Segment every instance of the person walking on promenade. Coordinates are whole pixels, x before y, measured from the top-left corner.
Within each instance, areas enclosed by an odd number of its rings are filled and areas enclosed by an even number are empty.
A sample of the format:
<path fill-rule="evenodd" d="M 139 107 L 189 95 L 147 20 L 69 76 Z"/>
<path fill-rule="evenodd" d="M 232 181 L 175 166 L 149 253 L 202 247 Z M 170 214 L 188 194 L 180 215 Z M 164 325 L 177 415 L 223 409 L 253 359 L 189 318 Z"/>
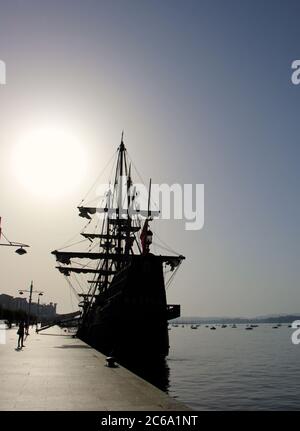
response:
<path fill-rule="evenodd" d="M 27 322 L 25 323 L 24 324 L 25 336 L 25 340 L 26 340 L 29 334 L 29 323 Z"/>
<path fill-rule="evenodd" d="M 23 346 L 24 348 L 23 340 L 24 342 L 24 334 L 25 326 L 23 321 L 20 321 L 17 333 L 19 335 L 18 342 L 18 349 L 22 349 Z"/>

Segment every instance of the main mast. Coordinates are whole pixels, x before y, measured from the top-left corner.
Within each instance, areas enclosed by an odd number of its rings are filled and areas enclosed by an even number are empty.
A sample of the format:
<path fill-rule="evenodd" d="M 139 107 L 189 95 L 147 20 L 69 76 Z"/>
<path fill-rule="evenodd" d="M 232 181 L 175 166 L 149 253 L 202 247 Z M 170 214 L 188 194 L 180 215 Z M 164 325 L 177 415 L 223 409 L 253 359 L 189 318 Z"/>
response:
<path fill-rule="evenodd" d="M 119 173 L 117 169 L 117 173 L 118 177 L 117 181 L 118 185 L 118 189 L 117 216 L 118 224 L 117 222 L 118 238 L 118 246 L 116 250 L 118 254 L 119 253 L 122 254 L 122 230 L 120 214 L 123 207 L 122 202 L 123 204 L 123 164 L 125 148 L 123 140 L 123 133 L 122 131 L 121 142 L 119 149 L 119 155 L 118 159 L 119 165 Z M 120 269 L 121 263 L 119 260 L 117 263 L 117 269 Z"/>

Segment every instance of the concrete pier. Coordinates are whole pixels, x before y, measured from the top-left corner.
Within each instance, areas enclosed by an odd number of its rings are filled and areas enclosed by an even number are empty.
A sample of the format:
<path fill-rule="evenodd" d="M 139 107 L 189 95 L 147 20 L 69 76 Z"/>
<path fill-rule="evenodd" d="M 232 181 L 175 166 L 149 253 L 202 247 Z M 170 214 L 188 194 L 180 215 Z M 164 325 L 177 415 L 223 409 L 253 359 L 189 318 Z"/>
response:
<path fill-rule="evenodd" d="M 57 410 L 82 411 L 128 411 L 132 410 L 157 411 L 178 411 L 189 410 L 187 407 L 166 395 L 166 394 L 121 366 L 117 368 L 107 368 L 105 356 L 95 350 L 80 340 L 75 338 L 58 327 L 54 327 L 38 334 L 32 328 L 25 342 L 25 347 L 21 350 L 16 350 L 17 342 L 17 327 L 6 331 L 6 344 L 0 344 L 0 411 L 10 410 L 51 411 Z"/>

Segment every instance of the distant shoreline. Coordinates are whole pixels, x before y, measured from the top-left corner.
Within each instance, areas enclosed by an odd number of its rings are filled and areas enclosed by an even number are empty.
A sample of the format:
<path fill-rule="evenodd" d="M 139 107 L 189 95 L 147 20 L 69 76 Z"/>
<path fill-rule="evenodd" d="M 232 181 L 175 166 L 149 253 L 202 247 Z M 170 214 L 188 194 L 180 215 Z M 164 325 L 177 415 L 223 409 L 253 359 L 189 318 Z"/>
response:
<path fill-rule="evenodd" d="M 300 320 L 300 314 L 292 314 L 288 315 L 267 316 L 253 317 L 199 317 L 195 316 L 189 317 L 188 316 L 175 319 L 170 321 L 171 324 L 211 324 L 215 323 L 226 324 L 235 323 L 233 324 L 262 323 L 291 323 L 296 320 Z"/>

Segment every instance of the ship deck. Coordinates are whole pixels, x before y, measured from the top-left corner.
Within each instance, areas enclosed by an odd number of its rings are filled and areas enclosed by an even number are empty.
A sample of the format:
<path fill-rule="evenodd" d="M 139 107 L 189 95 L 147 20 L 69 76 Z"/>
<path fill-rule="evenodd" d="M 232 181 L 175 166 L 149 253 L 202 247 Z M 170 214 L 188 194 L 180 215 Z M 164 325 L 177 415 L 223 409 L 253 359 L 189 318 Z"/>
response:
<path fill-rule="evenodd" d="M 105 356 L 95 350 L 77 338 L 73 338 L 70 334 L 57 327 L 53 327 L 37 334 L 30 327 L 30 334 L 25 342 L 25 347 L 21 350 L 16 350 L 17 340 L 17 329 L 6 330 L 6 344 L 0 344 L 0 365 L 1 369 L 0 380 L 0 410 L 5 411 L 17 410 L 48 411 L 60 410 L 65 411 L 131 411 L 135 410 L 148 411 L 179 411 L 190 410 L 185 406 L 121 366 L 114 368 L 107 368 Z"/>

